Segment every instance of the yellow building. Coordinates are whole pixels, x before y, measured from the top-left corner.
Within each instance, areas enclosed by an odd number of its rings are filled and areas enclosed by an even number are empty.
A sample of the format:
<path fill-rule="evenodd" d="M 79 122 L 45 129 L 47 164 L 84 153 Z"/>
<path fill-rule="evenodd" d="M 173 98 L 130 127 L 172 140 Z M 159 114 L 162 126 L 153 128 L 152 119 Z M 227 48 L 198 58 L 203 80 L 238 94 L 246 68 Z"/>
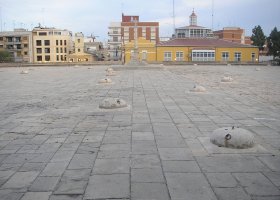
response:
<path fill-rule="evenodd" d="M 222 62 L 226 63 L 231 62 L 245 63 L 252 62 L 258 62 L 259 52 L 258 48 L 254 46 L 237 43 L 232 42 L 214 38 L 177 38 L 164 42 L 160 43 L 157 47 L 157 61 L 161 62 L 166 61 L 171 61 L 176 62 L 180 61 L 191 62 Z"/>
<path fill-rule="evenodd" d="M 40 27 L 36 27 L 32 30 L 33 44 L 34 63 L 56 62 L 67 62 L 68 60 L 69 53 L 72 49 L 72 41 L 71 39 L 72 35 L 71 31 L 52 28 L 46 28 L 39 26 Z"/>
<path fill-rule="evenodd" d="M 70 54 L 69 57 L 69 62 L 92 62 L 93 60 L 93 58 L 91 54 L 88 54 L 84 52 L 84 37 L 83 33 L 80 32 L 75 34 L 74 49 L 74 53 Z"/>
<path fill-rule="evenodd" d="M 138 53 L 138 57 L 139 61 L 147 62 L 156 61 L 156 46 L 155 42 L 151 42 L 150 40 L 146 40 L 145 38 L 141 37 L 140 36 L 135 44 L 135 41 L 133 40 L 124 45 L 126 46 L 123 47 L 125 48 L 125 63 L 129 63 L 131 59 L 131 57 L 135 49 L 135 46 L 137 46 Z"/>

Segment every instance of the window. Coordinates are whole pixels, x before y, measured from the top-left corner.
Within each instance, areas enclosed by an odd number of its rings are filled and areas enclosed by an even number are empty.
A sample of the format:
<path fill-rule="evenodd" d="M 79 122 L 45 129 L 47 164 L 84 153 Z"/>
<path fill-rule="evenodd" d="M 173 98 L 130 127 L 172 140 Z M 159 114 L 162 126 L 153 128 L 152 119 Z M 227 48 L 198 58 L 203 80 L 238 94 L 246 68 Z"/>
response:
<path fill-rule="evenodd" d="M 234 56 L 235 54 L 234 59 L 236 62 L 240 62 L 241 60 L 241 53 L 239 52 L 235 52 Z"/>
<path fill-rule="evenodd" d="M 80 52 L 80 49 L 78 47 L 78 52 Z"/>
<path fill-rule="evenodd" d="M 24 55 L 28 55 L 28 51 L 27 53 L 25 50 Z"/>
<path fill-rule="evenodd" d="M 254 62 L 256 61 L 256 56 L 254 52 L 251 54 L 251 61 Z"/>
<path fill-rule="evenodd" d="M 118 37 L 113 37 L 113 42 L 118 42 Z"/>
<path fill-rule="evenodd" d="M 57 61 L 59 61 L 59 55 L 57 55 L 56 58 Z"/>
<path fill-rule="evenodd" d="M 64 44 L 63 43 L 62 39 L 61 41 L 60 39 L 60 45 Z"/>
<path fill-rule="evenodd" d="M 172 53 L 170 52 L 164 52 L 164 61 L 171 61 L 172 59 Z"/>
<path fill-rule="evenodd" d="M 222 52 L 222 61 L 229 61 L 229 52 Z"/>
<path fill-rule="evenodd" d="M 56 41 L 56 45 L 58 46 L 59 45 L 59 41 L 57 39 Z"/>
<path fill-rule="evenodd" d="M 50 61 L 50 55 L 46 55 L 45 57 L 45 61 Z"/>
<path fill-rule="evenodd" d="M 202 62 L 211 61 L 215 61 L 215 51 L 213 50 L 193 50 L 192 53 L 192 61 L 198 61 Z"/>
<path fill-rule="evenodd" d="M 42 56 L 37 56 L 37 61 L 42 61 Z"/>
<path fill-rule="evenodd" d="M 67 45 L 67 41 L 65 39 L 64 41 L 64 45 L 66 46 Z"/>
<path fill-rule="evenodd" d="M 80 39 L 78 39 L 77 42 L 80 43 Z"/>
<path fill-rule="evenodd" d="M 178 33 L 178 38 L 185 38 L 185 33 Z"/>
<path fill-rule="evenodd" d="M 47 34 L 47 32 L 39 32 L 39 36 L 46 36 Z"/>
<path fill-rule="evenodd" d="M 65 60 L 63 59 L 63 55 L 61 55 L 61 61 Z"/>
<path fill-rule="evenodd" d="M 64 48 L 64 53 L 67 53 L 67 48 Z"/>
<path fill-rule="evenodd" d="M 59 53 L 59 48 L 56 48 L 56 53 Z"/>
<path fill-rule="evenodd" d="M 45 46 L 49 46 L 50 44 L 50 40 L 44 40 L 44 44 Z"/>
<path fill-rule="evenodd" d="M 60 48 L 60 53 L 63 53 L 63 48 Z"/>
<path fill-rule="evenodd" d="M 40 40 L 36 40 L 36 44 L 37 46 L 41 46 L 42 45 L 42 41 Z"/>
<path fill-rule="evenodd" d="M 42 48 L 37 48 L 36 50 L 37 54 L 41 54 L 42 52 Z"/>
<path fill-rule="evenodd" d="M 45 53 L 50 53 L 50 48 L 45 48 Z"/>
<path fill-rule="evenodd" d="M 0 41 L 3 41 L 3 37 L 0 37 Z"/>
<path fill-rule="evenodd" d="M 24 44 L 24 48 L 28 48 L 28 44 Z"/>
<path fill-rule="evenodd" d="M 176 61 L 183 61 L 183 52 L 176 52 Z"/>

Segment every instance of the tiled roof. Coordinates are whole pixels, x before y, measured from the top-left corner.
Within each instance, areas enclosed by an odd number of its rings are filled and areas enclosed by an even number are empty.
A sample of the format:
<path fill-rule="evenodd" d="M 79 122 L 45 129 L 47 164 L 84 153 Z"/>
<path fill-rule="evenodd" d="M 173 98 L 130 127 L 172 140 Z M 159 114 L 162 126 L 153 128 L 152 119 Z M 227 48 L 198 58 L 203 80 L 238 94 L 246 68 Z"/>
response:
<path fill-rule="evenodd" d="M 180 46 L 199 47 L 226 47 L 231 48 L 236 47 L 234 48 L 243 47 L 255 47 L 255 46 L 243 44 L 238 43 L 214 38 L 174 38 L 176 39 L 171 39 L 171 40 L 159 43 L 157 46 Z"/>

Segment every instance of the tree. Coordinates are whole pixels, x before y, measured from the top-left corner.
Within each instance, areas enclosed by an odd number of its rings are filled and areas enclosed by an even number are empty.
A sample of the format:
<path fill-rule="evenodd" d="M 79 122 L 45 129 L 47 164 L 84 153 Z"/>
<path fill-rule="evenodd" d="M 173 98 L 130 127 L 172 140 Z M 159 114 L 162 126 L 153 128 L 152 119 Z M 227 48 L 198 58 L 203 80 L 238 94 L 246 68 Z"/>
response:
<path fill-rule="evenodd" d="M 11 62 L 12 60 L 11 56 L 9 52 L 4 50 L 0 50 L 0 62 Z"/>
<path fill-rule="evenodd" d="M 267 39 L 268 49 L 269 49 L 268 53 L 269 55 L 273 55 L 274 58 L 278 56 L 279 58 L 280 54 L 280 31 L 278 31 L 276 27 L 271 31 L 271 32 L 268 38 Z"/>
<path fill-rule="evenodd" d="M 257 26 L 256 25 L 252 31 L 253 35 L 252 33 L 251 40 L 253 41 L 253 45 L 257 46 L 260 49 L 258 50 L 263 50 L 266 39 L 266 36 L 264 34 L 262 29 L 260 25 Z"/>

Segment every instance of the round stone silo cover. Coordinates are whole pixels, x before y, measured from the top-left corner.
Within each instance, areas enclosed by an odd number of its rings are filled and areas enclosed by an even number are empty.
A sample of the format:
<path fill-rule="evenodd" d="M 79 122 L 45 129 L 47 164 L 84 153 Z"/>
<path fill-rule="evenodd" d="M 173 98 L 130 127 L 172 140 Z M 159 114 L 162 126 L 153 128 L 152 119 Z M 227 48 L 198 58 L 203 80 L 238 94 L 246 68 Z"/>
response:
<path fill-rule="evenodd" d="M 106 109 L 111 109 L 122 108 L 127 107 L 127 105 L 126 101 L 122 100 L 124 99 L 116 98 L 108 98 L 104 99 L 99 105 L 99 108 Z"/>
<path fill-rule="evenodd" d="M 210 136 L 210 141 L 214 144 L 220 147 L 234 148 L 238 149 L 242 149 L 249 148 L 254 146 L 254 138 L 253 134 L 249 131 L 238 127 L 223 127 L 225 128 L 221 128 L 214 130 Z"/>

